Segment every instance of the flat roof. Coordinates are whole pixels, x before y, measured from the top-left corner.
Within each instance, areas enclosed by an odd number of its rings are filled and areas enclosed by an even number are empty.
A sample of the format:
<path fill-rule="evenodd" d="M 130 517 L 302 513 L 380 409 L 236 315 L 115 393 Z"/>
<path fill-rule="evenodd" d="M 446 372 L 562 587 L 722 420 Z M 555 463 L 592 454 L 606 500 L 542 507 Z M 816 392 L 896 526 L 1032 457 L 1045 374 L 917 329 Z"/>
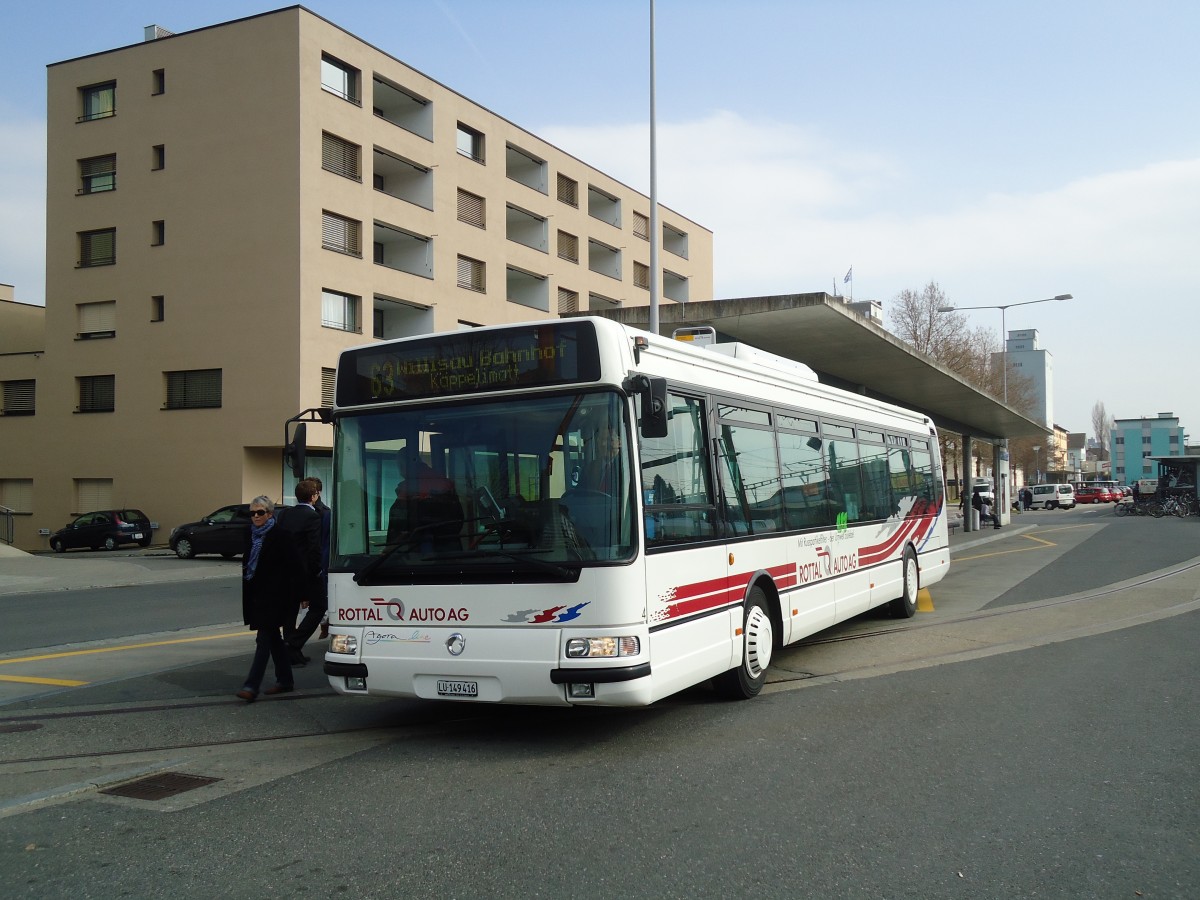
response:
<path fill-rule="evenodd" d="M 926 355 L 920 353 L 872 321 L 850 309 L 843 300 L 821 292 L 683 303 L 669 302 L 659 304 L 659 332 L 668 336 L 678 327 L 712 325 L 721 339 L 741 341 L 768 352 L 803 362 L 816 370 L 820 381 L 920 412 L 930 417 L 938 427 L 995 443 L 1005 438 L 1048 435 L 1052 430 L 983 392 Z M 579 313 L 602 316 L 645 331 L 649 326 L 649 305 Z"/>

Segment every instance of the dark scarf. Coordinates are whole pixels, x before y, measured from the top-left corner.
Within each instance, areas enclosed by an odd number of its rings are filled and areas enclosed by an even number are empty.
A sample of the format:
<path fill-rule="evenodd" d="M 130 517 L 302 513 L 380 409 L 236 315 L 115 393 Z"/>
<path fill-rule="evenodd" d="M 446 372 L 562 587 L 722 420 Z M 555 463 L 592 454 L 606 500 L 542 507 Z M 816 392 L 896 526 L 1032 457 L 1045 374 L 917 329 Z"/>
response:
<path fill-rule="evenodd" d="M 244 580 L 249 581 L 254 577 L 265 535 L 276 525 L 276 518 L 270 515 L 262 525 L 251 525 L 251 548 L 246 563 L 243 576 Z"/>

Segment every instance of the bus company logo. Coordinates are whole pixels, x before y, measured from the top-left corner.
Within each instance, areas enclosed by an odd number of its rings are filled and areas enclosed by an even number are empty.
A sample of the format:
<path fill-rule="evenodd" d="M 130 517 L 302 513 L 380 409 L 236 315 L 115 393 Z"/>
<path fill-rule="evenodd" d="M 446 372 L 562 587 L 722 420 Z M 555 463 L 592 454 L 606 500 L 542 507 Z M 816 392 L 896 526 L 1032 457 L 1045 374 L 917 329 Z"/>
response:
<path fill-rule="evenodd" d="M 520 610 L 508 615 L 503 621 L 513 623 L 542 624 L 559 623 L 571 621 L 579 617 L 581 610 L 588 605 L 590 601 L 570 607 L 558 606 L 542 610 Z"/>
<path fill-rule="evenodd" d="M 371 602 L 391 620 L 400 622 L 404 621 L 405 611 L 403 603 L 397 598 L 386 599 L 380 598 L 371 598 Z"/>
<path fill-rule="evenodd" d="M 828 549 L 821 547 L 816 547 L 816 553 L 818 560 L 818 565 L 822 567 L 824 576 L 829 576 L 832 572 L 831 554 Z"/>
<path fill-rule="evenodd" d="M 837 531 L 842 532 L 846 531 L 848 527 L 848 514 L 845 512 L 841 512 L 837 514 L 836 521 L 836 527 Z"/>

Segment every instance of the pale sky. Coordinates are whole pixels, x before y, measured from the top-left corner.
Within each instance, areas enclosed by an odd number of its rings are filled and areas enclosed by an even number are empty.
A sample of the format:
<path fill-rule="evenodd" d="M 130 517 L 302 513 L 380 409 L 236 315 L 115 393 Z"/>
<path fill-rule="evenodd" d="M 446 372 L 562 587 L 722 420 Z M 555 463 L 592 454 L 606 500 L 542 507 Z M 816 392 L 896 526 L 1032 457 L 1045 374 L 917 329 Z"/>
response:
<path fill-rule="evenodd" d="M 1200 441 L 1200 398 L 1192 365 L 1200 332 L 1200 118 L 1197 99 L 1200 4 L 1192 0 L 952 2 L 940 0 L 656 0 L 656 42 L 659 200 L 714 232 L 716 299 L 851 288 L 842 278 L 853 265 L 853 297 L 889 303 L 901 291 L 935 281 L 959 307 L 1010 304 L 1071 292 L 1075 300 L 1008 310 L 1007 329 L 1035 328 L 1054 361 L 1054 423 L 1089 433 L 1092 407 L 1099 400 L 1119 419 L 1172 411 Z M 338 0 L 312 0 L 306 7 L 469 98 L 643 192 L 649 192 L 649 0 Z M 76 0 L 0 1 L 0 162 L 0 282 L 14 284 L 18 301 L 44 303 L 45 65 L 138 42 L 150 23 L 180 32 L 278 8 L 285 4 L 244 0 L 115 0 L 103 8 Z M 1000 332 L 1000 310 L 970 313 L 973 323 Z"/>

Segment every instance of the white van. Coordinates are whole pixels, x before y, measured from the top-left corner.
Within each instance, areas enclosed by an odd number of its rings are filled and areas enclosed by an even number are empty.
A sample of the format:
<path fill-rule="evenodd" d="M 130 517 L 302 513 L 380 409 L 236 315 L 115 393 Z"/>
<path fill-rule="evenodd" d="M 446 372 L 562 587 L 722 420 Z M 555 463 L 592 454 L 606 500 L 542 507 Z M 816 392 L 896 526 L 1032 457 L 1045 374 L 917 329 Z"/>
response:
<path fill-rule="evenodd" d="M 1039 484 L 1031 487 L 1034 507 L 1048 509 L 1062 508 L 1067 509 L 1074 508 L 1076 504 L 1073 487 L 1069 484 Z"/>

